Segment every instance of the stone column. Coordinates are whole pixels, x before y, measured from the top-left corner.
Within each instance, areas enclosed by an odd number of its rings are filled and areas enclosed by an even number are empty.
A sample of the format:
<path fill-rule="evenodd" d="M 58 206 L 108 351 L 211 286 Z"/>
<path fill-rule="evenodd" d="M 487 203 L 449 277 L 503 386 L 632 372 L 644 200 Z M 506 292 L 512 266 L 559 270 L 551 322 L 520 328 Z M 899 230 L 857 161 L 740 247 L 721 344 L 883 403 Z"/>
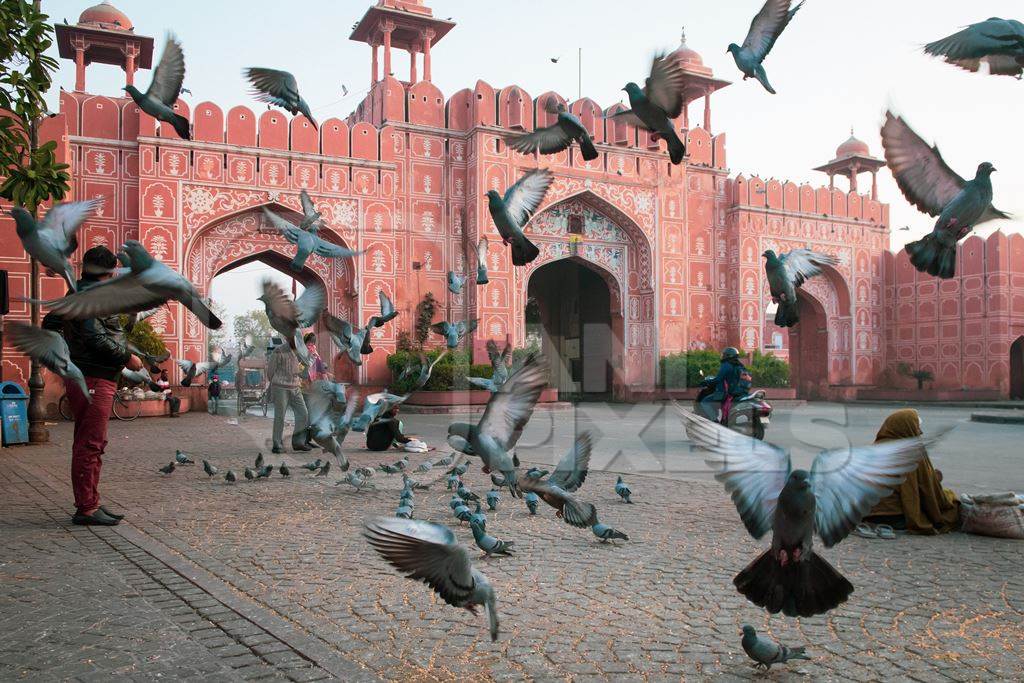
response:
<path fill-rule="evenodd" d="M 432 38 L 436 35 L 434 29 L 425 29 L 421 34 L 422 38 L 423 58 L 423 80 L 427 81 L 431 81 L 431 55 L 430 51 Z"/>
<path fill-rule="evenodd" d="M 85 53 L 87 45 L 83 39 L 79 38 L 72 41 L 75 49 L 75 66 L 76 70 L 75 85 L 75 91 L 81 92 L 85 92 Z"/>
<path fill-rule="evenodd" d="M 834 174 L 830 172 L 829 175 L 829 190 L 834 189 Z"/>
<path fill-rule="evenodd" d="M 711 130 L 711 105 L 710 90 L 704 94 L 704 121 L 703 125 L 705 130 L 710 134 Z"/>
<path fill-rule="evenodd" d="M 379 70 L 378 65 L 378 51 L 379 45 L 377 44 L 371 43 L 372 50 L 371 69 L 371 85 L 376 83 L 379 79 L 378 74 Z"/>
<path fill-rule="evenodd" d="M 858 184 L 857 179 L 859 172 L 859 166 L 855 163 L 850 170 L 850 192 L 856 192 L 858 188 Z"/>
<path fill-rule="evenodd" d="M 417 58 L 418 52 L 414 46 L 409 49 L 410 66 L 409 77 L 410 84 L 414 84 L 418 82 L 417 65 Z"/>
<path fill-rule="evenodd" d="M 125 62 L 123 66 L 126 76 L 126 85 L 134 85 L 134 74 L 136 70 L 136 58 L 139 53 L 139 49 L 134 45 L 126 45 L 122 50 L 125 57 Z"/>
<path fill-rule="evenodd" d="M 386 78 L 391 75 L 392 71 L 391 64 L 391 42 L 392 32 L 396 25 L 392 22 L 384 22 L 382 25 L 383 35 L 384 57 L 383 74 L 382 78 Z"/>
<path fill-rule="evenodd" d="M 871 199 L 877 201 L 877 171 L 873 170 L 871 172 L 872 178 Z"/>

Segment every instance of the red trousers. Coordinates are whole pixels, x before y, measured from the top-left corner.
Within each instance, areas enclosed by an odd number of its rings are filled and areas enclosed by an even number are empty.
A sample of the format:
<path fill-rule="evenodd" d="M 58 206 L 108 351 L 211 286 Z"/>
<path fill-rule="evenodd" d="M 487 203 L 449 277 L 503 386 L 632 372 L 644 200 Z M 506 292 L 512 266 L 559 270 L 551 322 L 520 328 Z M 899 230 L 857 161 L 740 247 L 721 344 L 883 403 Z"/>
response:
<path fill-rule="evenodd" d="M 70 380 L 65 380 L 66 391 L 75 421 L 71 468 L 72 484 L 77 512 L 89 515 L 100 506 L 98 486 L 102 464 L 102 458 L 107 442 L 107 431 L 116 388 L 115 382 L 86 376 L 86 383 L 91 391 L 91 403 L 82 394 L 78 385 Z"/>

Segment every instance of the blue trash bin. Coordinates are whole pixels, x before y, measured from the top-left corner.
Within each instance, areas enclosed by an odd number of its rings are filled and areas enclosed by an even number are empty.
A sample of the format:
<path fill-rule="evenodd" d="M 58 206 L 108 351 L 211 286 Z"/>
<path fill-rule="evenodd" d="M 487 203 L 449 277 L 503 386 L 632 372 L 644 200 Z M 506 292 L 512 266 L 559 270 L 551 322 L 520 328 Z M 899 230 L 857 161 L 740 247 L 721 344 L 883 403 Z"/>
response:
<path fill-rule="evenodd" d="M 28 395 L 20 385 L 14 382 L 6 381 L 0 384 L 0 419 L 2 419 L 2 441 L 4 445 L 28 443 Z"/>

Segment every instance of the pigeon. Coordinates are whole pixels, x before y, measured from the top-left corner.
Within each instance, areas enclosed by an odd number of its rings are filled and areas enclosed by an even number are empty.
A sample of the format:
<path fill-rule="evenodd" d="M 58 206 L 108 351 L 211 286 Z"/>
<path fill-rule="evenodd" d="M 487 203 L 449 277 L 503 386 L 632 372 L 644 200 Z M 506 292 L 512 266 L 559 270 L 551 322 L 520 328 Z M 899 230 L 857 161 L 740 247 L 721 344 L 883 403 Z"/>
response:
<path fill-rule="evenodd" d="M 568 492 L 576 492 L 585 481 L 589 470 L 589 465 L 592 446 L 592 439 L 589 432 L 585 431 L 578 435 L 573 446 L 562 458 L 557 465 L 554 472 L 548 477 L 547 481 Z"/>
<path fill-rule="evenodd" d="M 726 50 L 732 55 L 736 65 L 744 75 L 743 80 L 755 77 L 770 94 L 777 94 L 769 82 L 762 63 L 783 31 L 803 4 L 803 0 L 795 7 L 790 10 L 791 0 L 767 0 L 752 22 L 742 46 L 731 43 Z"/>
<path fill-rule="evenodd" d="M 629 540 L 628 535 L 605 524 L 599 522 L 592 525 L 591 530 L 603 543 L 613 539 Z"/>
<path fill-rule="evenodd" d="M 362 490 L 364 488 L 376 488 L 373 484 L 369 482 L 367 477 L 364 476 L 357 471 L 348 472 L 344 479 L 338 481 L 336 485 L 346 483 L 350 485 L 358 491 Z"/>
<path fill-rule="evenodd" d="M 447 478 L 447 490 L 451 490 L 454 488 L 458 487 L 461 483 L 458 475 L 454 474 L 450 474 Z"/>
<path fill-rule="evenodd" d="M 322 316 L 325 328 L 340 352 L 347 353 L 351 361 L 358 367 L 362 364 L 361 356 L 370 354 L 373 350 L 370 341 L 369 331 L 377 317 L 372 317 L 365 328 L 359 329 L 354 328 L 350 323 L 325 311 Z"/>
<path fill-rule="evenodd" d="M 175 462 L 171 461 L 166 465 L 160 468 L 159 467 L 159 471 L 164 474 L 168 474 L 172 473 L 175 469 Z"/>
<path fill-rule="evenodd" d="M 316 461 L 304 464 L 299 467 L 307 470 L 311 472 L 318 470 L 322 465 L 322 461 L 318 458 Z"/>
<path fill-rule="evenodd" d="M 607 117 L 623 123 L 647 130 L 666 141 L 671 161 L 675 165 L 681 164 L 686 153 L 685 144 L 676 131 L 671 120 L 681 115 L 684 104 L 683 92 L 685 83 L 683 71 L 677 61 L 664 55 L 658 55 L 653 58 L 650 73 L 642 89 L 634 82 L 628 82 L 623 89 L 629 97 L 630 108 L 619 111 Z"/>
<path fill-rule="evenodd" d="M 599 155 L 586 128 L 578 117 L 567 110 L 565 104 L 552 97 L 548 97 L 544 104 L 545 111 L 557 117 L 555 123 L 549 126 L 539 128 L 529 133 L 505 135 L 505 140 L 510 147 L 520 153 L 527 154 L 538 151 L 542 154 L 554 154 L 567 149 L 574 140 L 579 143 L 584 161 L 596 160 Z"/>
<path fill-rule="evenodd" d="M 621 476 L 618 476 L 615 485 L 615 493 L 620 496 L 625 503 L 632 503 L 631 498 L 631 489 L 626 485 Z"/>
<path fill-rule="evenodd" d="M 291 472 L 287 465 L 282 462 L 278 467 L 279 473 L 284 477 L 290 477 Z"/>
<path fill-rule="evenodd" d="M 482 416 L 476 425 L 465 423 L 452 423 L 448 429 L 448 442 L 451 447 L 468 455 L 476 455 L 482 460 L 484 473 L 501 473 L 513 496 L 517 495 L 517 460 L 509 455 L 519 439 L 548 380 L 548 370 L 541 357 L 533 356 L 519 371 L 512 375 L 497 393 L 492 394 Z"/>
<path fill-rule="evenodd" d="M 526 493 L 524 497 L 524 501 L 528 508 L 530 515 L 536 515 L 539 498 L 536 493 L 531 491 Z"/>
<path fill-rule="evenodd" d="M 488 509 L 492 511 L 497 510 L 498 503 L 500 502 L 500 493 L 496 490 L 490 490 L 486 495 L 486 502 L 488 506 Z"/>
<path fill-rule="evenodd" d="M 224 366 L 231 362 L 232 357 L 229 353 L 226 357 L 218 346 L 210 350 L 210 360 L 197 363 L 187 359 L 179 359 L 175 361 L 182 372 L 181 385 L 187 387 L 198 377 L 202 375 L 212 376 L 219 368 Z"/>
<path fill-rule="evenodd" d="M 472 491 L 460 482 L 457 493 L 464 501 L 471 502 L 477 502 L 480 500 L 479 496 Z"/>
<path fill-rule="evenodd" d="M 430 486 L 413 479 L 403 472 L 403 484 L 405 488 L 411 491 L 414 490 L 429 490 Z"/>
<path fill-rule="evenodd" d="M 38 222 L 24 207 L 14 207 L 10 213 L 15 221 L 16 232 L 26 252 L 49 270 L 63 277 L 72 292 L 77 291 L 77 284 L 73 269 L 67 259 L 78 249 L 77 233 L 83 223 L 102 203 L 102 199 L 60 203 L 49 209 L 43 219 Z"/>
<path fill-rule="evenodd" d="M 415 469 L 414 472 L 419 473 L 426 473 L 430 471 L 433 467 L 435 463 L 432 459 L 427 459 L 419 464 Z"/>
<path fill-rule="evenodd" d="M 504 244 L 511 247 L 513 266 L 523 266 L 535 260 L 539 254 L 539 249 L 523 234 L 523 228 L 542 202 L 547 191 L 553 180 L 553 173 L 546 169 L 531 169 L 506 191 L 503 198 L 496 190 L 488 190 L 488 207 L 491 216 Z"/>
<path fill-rule="evenodd" d="M 457 495 L 453 495 L 449 502 L 449 507 L 454 511 L 458 507 L 464 505 L 463 499 Z"/>
<path fill-rule="evenodd" d="M 272 473 L 274 468 L 273 465 L 268 464 L 259 469 L 259 470 L 256 474 L 256 478 L 268 478 Z"/>
<path fill-rule="evenodd" d="M 823 264 L 834 267 L 839 264 L 838 259 L 832 256 L 815 252 L 809 249 L 799 248 L 777 256 L 773 249 L 766 249 L 762 255 L 765 259 L 765 272 L 772 299 L 777 305 L 774 321 L 775 325 L 781 327 L 793 327 L 799 320 L 799 308 L 796 291 L 807 279 L 821 274 Z"/>
<path fill-rule="evenodd" d="M 237 475 L 231 470 L 229 470 L 225 473 L 224 480 L 230 483 L 233 483 L 237 481 Z"/>
<path fill-rule="evenodd" d="M 395 308 L 393 303 L 386 293 L 381 289 L 378 293 L 380 312 L 380 316 L 373 316 L 371 319 L 373 326 L 378 328 L 397 317 L 398 312 Z"/>
<path fill-rule="evenodd" d="M 422 389 L 428 383 L 433 372 L 434 367 L 448 354 L 449 349 L 445 348 L 432 362 L 428 362 L 427 356 L 422 352 L 419 353 L 420 367 L 419 374 L 417 378 L 416 385 L 417 390 Z"/>
<path fill-rule="evenodd" d="M 395 474 L 404 471 L 408 466 L 409 462 L 408 455 L 400 460 L 391 465 L 384 463 L 380 463 L 378 467 L 379 470 L 389 474 Z"/>
<path fill-rule="evenodd" d="M 257 470 L 262 468 L 264 464 L 264 458 L 263 453 L 259 451 L 254 463 L 254 466 Z"/>
<path fill-rule="evenodd" d="M 946 62 L 971 72 L 979 71 L 983 62 L 987 63 L 989 75 L 1012 75 L 1020 79 L 1024 73 L 1024 24 L 1016 20 L 1006 20 L 994 17 L 981 22 L 970 25 L 954 34 L 925 45 L 924 50 L 926 54 L 943 57 Z"/>
<path fill-rule="evenodd" d="M 222 323 L 203 300 L 190 282 L 176 271 L 152 257 L 139 241 L 127 240 L 119 257 L 130 264 L 130 272 L 98 283 L 86 289 L 55 300 L 32 302 L 39 303 L 66 319 L 88 319 L 143 311 L 173 300 L 180 302 L 187 308 L 209 329 L 219 329 Z"/>
<path fill-rule="evenodd" d="M 486 516 L 482 510 L 479 500 L 477 500 L 475 509 L 470 518 L 470 524 L 479 524 L 482 528 L 486 529 Z"/>
<path fill-rule="evenodd" d="M 246 479 L 251 481 L 256 478 L 256 474 L 250 467 L 245 467 L 244 471 L 244 475 Z"/>
<path fill-rule="evenodd" d="M 301 222 L 298 226 L 301 230 L 316 234 L 322 226 L 321 213 L 317 211 L 312 200 L 306 190 L 300 190 L 300 202 L 303 212 L 303 218 Z"/>
<path fill-rule="evenodd" d="M 194 459 L 189 458 L 185 453 L 180 450 L 176 450 L 175 455 L 175 460 L 177 464 L 195 464 Z"/>
<path fill-rule="evenodd" d="M 312 116 L 309 106 L 299 94 L 297 82 L 294 76 L 286 71 L 260 67 L 251 67 L 243 70 L 243 75 L 249 80 L 253 87 L 253 94 L 258 101 L 282 107 L 294 116 L 302 113 L 313 126 L 317 128 L 317 123 Z"/>
<path fill-rule="evenodd" d="M 355 472 L 368 479 L 372 478 L 374 475 L 374 469 L 367 467 L 360 467 L 355 470 Z"/>
<path fill-rule="evenodd" d="M 451 468 L 445 474 L 454 475 L 457 477 L 461 477 L 467 472 L 470 466 L 468 460 L 457 463 L 459 464 L 453 464 Z"/>
<path fill-rule="evenodd" d="M 769 639 L 758 636 L 756 630 L 751 625 L 743 625 L 741 644 L 746 654 L 755 662 L 755 666 L 768 671 L 773 664 L 782 664 L 790 660 L 810 660 L 811 658 L 805 654 L 805 647 L 787 647 Z"/>
<path fill-rule="evenodd" d="M 192 91 L 185 87 L 181 87 L 179 91 L 179 95 L 187 94 L 192 95 Z"/>
<path fill-rule="evenodd" d="M 475 282 L 477 286 L 489 283 L 488 275 L 487 262 L 488 240 L 485 235 L 478 240 L 476 249 L 477 255 L 477 272 Z"/>
<path fill-rule="evenodd" d="M 456 349 L 461 339 L 467 334 L 471 333 L 476 329 L 478 321 L 476 318 L 468 322 L 462 321 L 455 323 L 443 321 L 431 325 L 432 330 L 445 338 L 447 349 Z"/>
<path fill-rule="evenodd" d="M 140 358 L 149 369 L 149 373 L 157 374 L 161 371 L 160 364 L 170 359 L 170 353 L 168 349 L 158 355 L 149 354 L 141 349 L 135 344 L 128 342 L 127 347 L 133 354 Z M 129 317 L 136 316 L 136 323 L 150 316 L 139 318 L 139 314 L 131 314 Z M 126 333 L 130 335 L 130 331 L 126 328 Z"/>
<path fill-rule="evenodd" d="M 278 284 L 269 279 L 263 279 L 262 284 L 262 295 L 257 299 L 264 304 L 267 317 L 271 327 L 280 334 L 298 355 L 307 352 L 301 337 L 302 329 L 313 326 L 321 316 L 326 303 L 326 291 L 322 285 L 317 284 L 306 287 L 302 294 L 292 300 Z"/>
<path fill-rule="evenodd" d="M 13 347 L 22 352 L 59 376 L 76 384 L 87 401 L 91 402 L 91 396 L 82 371 L 71 361 L 69 348 L 63 336 L 57 332 L 40 328 L 23 322 L 14 321 L 6 323 L 6 331 Z"/>
<path fill-rule="evenodd" d="M 510 541 L 503 541 L 486 533 L 483 524 L 475 522 L 471 519 L 470 524 L 476 546 L 485 552 L 487 556 L 498 555 L 513 555 L 513 550 L 514 542 Z"/>
<path fill-rule="evenodd" d="M 249 356 L 255 351 L 255 341 L 252 334 L 245 334 L 239 344 L 238 359 L 240 361 Z"/>
<path fill-rule="evenodd" d="M 827 612 L 847 600 L 854 589 L 848 580 L 813 550 L 813 535 L 818 534 L 826 548 L 834 546 L 847 536 L 878 501 L 892 493 L 925 456 L 927 447 L 943 435 L 888 441 L 868 446 L 824 450 L 816 456 L 811 471 L 791 468 L 790 453 L 776 446 L 740 434 L 675 405 L 692 443 L 710 452 L 706 461 L 731 497 L 748 532 L 757 540 L 772 530 L 772 546 L 733 578 L 738 591 L 754 604 L 773 614 L 781 612 L 790 617 L 809 617 Z"/>
<path fill-rule="evenodd" d="M 508 362 L 511 357 L 512 349 L 510 344 L 506 344 L 504 350 L 499 352 L 495 340 L 488 339 L 486 343 L 486 348 L 492 368 L 492 374 L 491 378 L 466 377 L 471 384 L 495 393 L 508 378 L 510 373 Z"/>
<path fill-rule="evenodd" d="M 443 525 L 424 521 L 378 518 L 367 522 L 364 534 L 372 547 L 388 562 L 409 578 L 422 581 L 428 585 L 450 606 L 464 608 L 474 614 L 478 605 L 483 606 L 488 617 L 491 641 L 496 641 L 499 633 L 499 621 L 494 590 L 486 577 L 472 566 L 467 548 L 459 544 L 453 530 Z"/>
<path fill-rule="evenodd" d="M 405 505 L 400 505 L 396 510 L 395 517 L 401 519 L 412 519 L 413 513 L 413 507 Z"/>
<path fill-rule="evenodd" d="M 210 478 L 218 473 L 219 469 L 206 460 L 203 460 L 202 462 L 204 471 Z"/>
<path fill-rule="evenodd" d="M 937 218 L 932 232 L 920 240 L 908 243 L 904 246 L 916 270 L 945 279 L 955 276 L 957 242 L 969 233 L 974 226 L 993 219 L 1009 219 L 1009 215 L 992 206 L 993 194 L 990 177 L 995 168 L 987 161 L 978 165 L 974 179 L 966 181 L 946 165 L 937 147 L 928 145 L 903 119 L 887 111 L 881 134 L 886 162 L 904 196 L 921 211 Z"/>
<path fill-rule="evenodd" d="M 296 253 L 290 264 L 290 268 L 296 272 L 301 272 L 308 257 L 313 253 L 326 258 L 348 258 L 360 255 L 362 252 L 351 250 L 324 239 L 312 232 L 295 225 L 281 216 L 271 211 L 265 205 L 262 212 L 272 224 L 289 243 L 297 245 Z"/>
<path fill-rule="evenodd" d="M 468 522 L 472 515 L 472 513 L 468 506 L 463 503 L 453 509 L 454 516 L 462 522 Z"/>
<path fill-rule="evenodd" d="M 189 120 L 173 111 L 173 106 L 180 94 L 185 71 L 184 57 L 180 44 L 173 35 L 168 35 L 160 61 L 153 73 L 153 78 L 147 91 L 143 93 L 133 85 L 127 85 L 123 88 L 139 107 L 143 111 L 158 120 L 170 123 L 179 137 L 185 140 L 190 140 Z"/>
<path fill-rule="evenodd" d="M 457 456 L 454 451 L 449 453 L 440 459 L 434 464 L 440 467 L 447 467 L 453 464 Z"/>
<path fill-rule="evenodd" d="M 460 276 L 453 271 L 449 270 L 447 273 L 447 287 L 450 292 L 457 295 L 461 293 L 467 277 L 463 276 Z"/>
<path fill-rule="evenodd" d="M 523 491 L 530 491 L 538 495 L 541 500 L 556 509 L 556 515 L 570 525 L 579 528 L 591 527 L 598 523 L 596 508 L 591 504 L 578 500 L 573 494 L 569 493 L 547 480 L 539 480 L 524 476 L 519 478 L 518 485 Z"/>
<path fill-rule="evenodd" d="M 331 465 L 330 461 L 326 461 L 319 469 L 314 477 L 322 477 L 327 476 L 330 470 Z"/>

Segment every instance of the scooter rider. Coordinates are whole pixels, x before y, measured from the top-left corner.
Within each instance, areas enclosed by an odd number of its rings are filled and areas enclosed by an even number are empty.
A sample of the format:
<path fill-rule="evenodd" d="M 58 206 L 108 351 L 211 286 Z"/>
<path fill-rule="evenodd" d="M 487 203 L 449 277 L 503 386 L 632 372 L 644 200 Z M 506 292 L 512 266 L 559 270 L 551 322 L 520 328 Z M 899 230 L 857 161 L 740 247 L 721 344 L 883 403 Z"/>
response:
<path fill-rule="evenodd" d="M 749 388 L 744 389 L 741 375 L 746 374 L 746 369 L 740 360 L 738 348 L 728 347 L 723 350 L 720 367 L 716 376 L 703 380 L 702 385 L 713 387 L 715 391 L 700 401 L 700 408 L 703 415 L 713 421 L 718 421 L 720 408 L 727 395 L 738 397 L 744 396 Z"/>

